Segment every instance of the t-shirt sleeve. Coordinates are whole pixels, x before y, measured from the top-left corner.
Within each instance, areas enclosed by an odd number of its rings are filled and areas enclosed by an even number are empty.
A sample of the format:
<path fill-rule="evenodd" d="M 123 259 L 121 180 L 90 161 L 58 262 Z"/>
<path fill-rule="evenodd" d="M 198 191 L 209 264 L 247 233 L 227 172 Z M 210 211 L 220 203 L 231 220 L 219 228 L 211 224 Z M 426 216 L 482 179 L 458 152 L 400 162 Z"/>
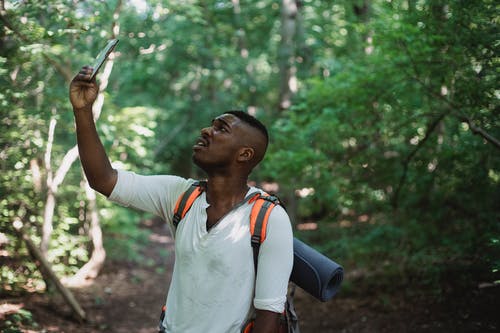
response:
<path fill-rule="evenodd" d="M 129 171 L 118 170 L 118 175 L 117 182 L 113 190 L 108 199 L 123 206 L 133 208 L 159 216 L 171 224 L 174 207 L 180 195 L 186 191 L 193 182 L 193 180 L 188 180 L 177 176 L 165 175 L 157 175 L 149 176 L 139 175 Z"/>
<path fill-rule="evenodd" d="M 265 241 L 261 244 L 259 252 L 256 286 L 254 302 L 254 308 L 261 310 L 266 310 L 279 313 L 283 312 L 288 288 L 288 284 L 293 265 L 293 235 L 290 221 L 288 215 L 282 207 L 278 206 L 271 211 L 267 226 L 266 237 Z"/>

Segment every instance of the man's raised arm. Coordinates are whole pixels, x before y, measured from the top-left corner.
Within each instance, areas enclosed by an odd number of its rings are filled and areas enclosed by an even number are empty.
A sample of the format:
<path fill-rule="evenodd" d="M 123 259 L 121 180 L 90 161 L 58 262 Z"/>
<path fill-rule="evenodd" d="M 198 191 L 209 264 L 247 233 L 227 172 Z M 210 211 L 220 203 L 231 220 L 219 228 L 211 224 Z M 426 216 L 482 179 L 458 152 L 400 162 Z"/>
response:
<path fill-rule="evenodd" d="M 98 87 L 95 78 L 89 82 L 92 72 L 92 68 L 85 66 L 80 71 L 73 79 L 70 85 L 70 100 L 72 105 L 75 118 L 78 148 L 81 162 L 85 173 L 91 187 L 106 196 L 110 195 L 117 181 L 117 172 L 113 169 L 98 135 L 92 113 L 92 106 L 98 95 Z"/>

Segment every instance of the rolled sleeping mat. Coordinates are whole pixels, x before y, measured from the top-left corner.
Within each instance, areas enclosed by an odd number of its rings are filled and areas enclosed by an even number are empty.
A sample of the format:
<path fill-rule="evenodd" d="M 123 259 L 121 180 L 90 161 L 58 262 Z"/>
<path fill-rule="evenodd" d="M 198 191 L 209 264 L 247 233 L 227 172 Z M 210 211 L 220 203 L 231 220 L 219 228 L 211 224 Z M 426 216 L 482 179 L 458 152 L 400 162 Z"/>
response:
<path fill-rule="evenodd" d="M 298 239 L 294 238 L 294 262 L 290 280 L 298 286 L 319 300 L 324 302 L 332 298 L 339 290 L 343 277 L 343 268 L 338 264 Z"/>

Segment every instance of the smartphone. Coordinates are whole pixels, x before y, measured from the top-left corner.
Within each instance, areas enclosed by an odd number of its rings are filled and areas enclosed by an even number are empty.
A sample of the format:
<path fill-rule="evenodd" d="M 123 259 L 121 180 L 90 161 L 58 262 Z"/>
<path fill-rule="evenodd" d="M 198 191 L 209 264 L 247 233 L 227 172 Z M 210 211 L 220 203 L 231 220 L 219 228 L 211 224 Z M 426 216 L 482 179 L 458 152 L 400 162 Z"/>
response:
<path fill-rule="evenodd" d="M 118 39 L 111 39 L 107 44 L 104 49 L 101 50 L 101 51 L 96 58 L 95 62 L 93 66 L 93 72 L 90 81 L 93 80 L 96 75 L 101 67 L 104 63 L 119 41 Z"/>

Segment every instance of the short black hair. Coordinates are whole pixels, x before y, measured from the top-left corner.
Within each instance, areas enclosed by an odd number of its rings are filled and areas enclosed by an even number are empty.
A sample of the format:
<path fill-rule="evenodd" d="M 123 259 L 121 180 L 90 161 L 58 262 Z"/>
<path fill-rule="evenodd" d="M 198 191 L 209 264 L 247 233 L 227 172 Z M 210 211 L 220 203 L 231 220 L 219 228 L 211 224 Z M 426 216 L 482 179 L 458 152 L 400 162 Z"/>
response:
<path fill-rule="evenodd" d="M 263 123 L 253 116 L 241 110 L 230 110 L 223 113 L 228 114 L 230 114 L 235 116 L 249 125 L 257 129 L 265 136 L 266 140 L 266 147 L 269 141 L 269 135 L 266 127 Z"/>

